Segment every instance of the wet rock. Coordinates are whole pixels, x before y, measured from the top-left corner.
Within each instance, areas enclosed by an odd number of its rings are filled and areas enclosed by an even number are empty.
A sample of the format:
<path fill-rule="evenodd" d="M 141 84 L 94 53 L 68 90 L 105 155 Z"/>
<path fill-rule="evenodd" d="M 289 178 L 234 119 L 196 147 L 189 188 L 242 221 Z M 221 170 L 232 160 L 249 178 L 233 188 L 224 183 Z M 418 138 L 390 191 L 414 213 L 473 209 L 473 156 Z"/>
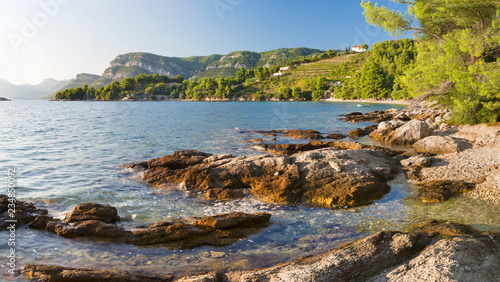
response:
<path fill-rule="evenodd" d="M 459 151 L 459 147 L 457 143 L 450 137 L 436 136 L 428 136 L 416 142 L 413 146 L 414 149 L 419 152 L 425 154 L 433 154 L 437 155 L 455 153 Z"/>
<path fill-rule="evenodd" d="M 419 185 L 419 193 L 416 197 L 416 199 L 424 203 L 430 203 L 443 202 L 448 200 L 453 196 L 471 191 L 475 188 L 475 184 L 462 181 L 440 180 L 435 181 L 430 181 Z"/>
<path fill-rule="evenodd" d="M 184 277 L 181 278 L 176 280 L 178 282 L 224 282 L 224 275 L 221 273 L 216 272 L 212 272 L 210 273 L 198 276 Z"/>
<path fill-rule="evenodd" d="M 431 160 L 429 157 L 421 156 L 415 156 L 408 158 L 401 161 L 401 164 L 406 167 L 430 167 L 431 165 Z"/>
<path fill-rule="evenodd" d="M 333 139 L 337 140 L 342 139 L 347 137 L 346 135 L 339 133 L 331 133 L 333 134 L 328 134 L 326 137 L 326 139 Z"/>
<path fill-rule="evenodd" d="M 297 153 L 320 149 L 327 148 L 335 148 L 341 150 L 346 150 L 350 149 L 354 150 L 359 149 L 369 149 L 381 151 L 385 152 L 389 155 L 394 156 L 401 154 L 402 152 L 392 150 L 382 147 L 362 144 L 357 142 L 333 141 L 324 141 L 314 140 L 310 142 L 305 144 L 268 144 L 262 145 L 262 149 L 270 152 L 275 154 L 286 155 L 292 155 Z"/>
<path fill-rule="evenodd" d="M 261 145 L 268 150 L 281 151 L 288 155 L 298 150 L 306 150 L 290 157 L 284 156 L 263 155 L 251 157 L 232 157 L 210 162 L 205 159 L 199 164 L 182 169 L 172 169 L 164 167 L 154 167 L 147 170 L 143 175 L 145 181 L 158 187 L 175 184 L 181 184 L 190 190 L 207 191 L 210 195 L 212 189 L 232 190 L 250 187 L 250 191 L 255 196 L 266 202 L 279 203 L 293 203 L 302 201 L 309 202 L 325 207 L 347 207 L 365 204 L 379 198 L 389 191 L 389 186 L 385 183 L 391 179 L 398 168 L 398 164 L 388 149 L 348 142 L 332 141 L 314 141 L 307 144 L 285 144 Z M 343 148 L 342 152 L 333 148 L 326 148 L 322 150 L 310 151 L 314 149 L 333 146 Z M 361 150 L 346 150 L 352 148 Z"/>
<path fill-rule="evenodd" d="M 359 138 L 365 136 L 369 134 L 370 133 L 362 129 L 358 128 L 353 130 L 352 130 L 348 133 L 349 137 L 354 138 Z"/>
<path fill-rule="evenodd" d="M 81 203 L 75 207 L 75 209 L 66 216 L 65 219 L 69 223 L 82 221 L 91 220 L 101 221 L 107 223 L 112 223 L 120 220 L 117 214 L 117 209 L 108 205 L 105 205 L 93 203 Z"/>
<path fill-rule="evenodd" d="M 173 275 L 163 274 L 149 275 L 141 273 L 125 271 L 103 270 L 68 267 L 52 265 L 46 265 L 42 264 L 38 265 L 28 264 L 20 272 L 21 276 L 27 279 L 36 279 L 36 281 L 118 281 L 122 282 L 135 281 L 173 281 Z"/>
<path fill-rule="evenodd" d="M 271 214 L 263 213 L 251 214 L 247 214 L 240 212 L 227 214 L 212 216 L 204 218 L 193 223 L 193 225 L 204 228 L 213 229 L 241 228 L 253 227 L 269 223 L 270 217 L 271 219 Z"/>
<path fill-rule="evenodd" d="M 285 133 L 285 135 L 293 139 L 300 139 L 315 140 L 324 139 L 323 135 L 322 137 L 320 133 L 320 132 L 312 130 L 286 130 Z"/>
<path fill-rule="evenodd" d="M 489 201 L 495 204 L 500 204 L 500 168 L 494 171 L 493 171 L 487 175 L 476 185 L 476 189 L 472 191 L 470 195 L 475 198 L 477 198 Z"/>
<path fill-rule="evenodd" d="M 434 237 L 437 236 L 467 236 L 471 237 L 475 235 L 480 235 L 480 233 L 476 231 L 469 226 L 452 222 L 440 222 L 436 220 L 429 220 L 427 221 L 421 222 L 417 224 L 413 227 L 413 231 L 426 233 L 430 236 Z"/>
<path fill-rule="evenodd" d="M 344 115 L 341 115 L 344 117 L 339 120 L 345 121 L 352 122 L 360 122 L 364 121 L 379 122 L 386 121 L 394 118 L 394 117 L 397 112 L 395 111 L 388 110 L 386 111 L 376 111 L 364 114 L 360 112 L 355 112 Z"/>
<path fill-rule="evenodd" d="M 9 227 L 11 223 L 5 221 L 10 220 L 16 220 L 15 228 L 17 228 L 21 226 L 29 223 L 33 221 L 39 215 L 43 215 L 47 214 L 47 210 L 35 207 L 33 203 L 26 202 L 18 200 L 9 201 L 9 197 L 4 194 L 0 194 L 0 227 L 3 228 Z M 8 210 L 11 209 L 11 211 Z"/>
<path fill-rule="evenodd" d="M 135 226 L 129 230 L 115 224 L 93 219 L 69 222 L 61 220 L 56 220 L 47 215 L 40 215 L 29 226 L 34 229 L 45 230 L 67 238 L 78 238 L 82 237 L 107 241 L 117 243 L 122 243 L 140 245 L 165 244 L 169 247 L 176 248 L 195 247 L 203 245 L 221 246 L 231 244 L 242 238 L 259 231 L 269 223 L 271 215 L 263 213 L 249 214 L 239 212 L 220 215 L 199 219 L 187 219 L 174 222 L 159 222 L 151 224 Z M 108 211 L 110 206 L 88 203 L 78 205 L 70 214 L 82 210 L 82 207 L 105 207 Z"/>
<path fill-rule="evenodd" d="M 206 198 L 210 200 L 231 200 L 240 199 L 245 197 L 245 193 L 243 191 L 239 190 L 231 189 L 231 190 L 220 188 L 213 188 L 215 189 L 211 189 L 207 190 L 206 194 Z"/>
<path fill-rule="evenodd" d="M 250 140 L 250 142 L 255 143 L 263 143 L 263 139 L 261 138 L 258 138 Z"/>

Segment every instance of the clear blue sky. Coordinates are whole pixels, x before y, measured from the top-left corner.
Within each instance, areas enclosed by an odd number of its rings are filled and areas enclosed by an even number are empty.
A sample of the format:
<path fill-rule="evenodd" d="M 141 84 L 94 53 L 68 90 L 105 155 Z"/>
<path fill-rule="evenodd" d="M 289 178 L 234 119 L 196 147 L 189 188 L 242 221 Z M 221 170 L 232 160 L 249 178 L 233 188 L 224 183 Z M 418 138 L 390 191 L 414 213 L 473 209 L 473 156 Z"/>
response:
<path fill-rule="evenodd" d="M 196 55 L 223 54 L 233 51 L 246 50 L 259 52 L 284 47 L 307 47 L 321 49 L 343 49 L 348 45 L 366 43 L 370 45 L 391 38 L 383 30 L 367 25 L 363 15 L 359 0 L 310 0 L 306 1 L 287 0 L 23 0 L 0 0 L 0 77 L 17 84 L 24 83 L 36 84 L 46 78 L 69 79 L 82 72 L 101 74 L 116 55 L 131 52 L 149 52 L 161 55 L 183 57 Z M 391 6 L 398 5 L 388 0 L 374 0 L 380 4 Z"/>

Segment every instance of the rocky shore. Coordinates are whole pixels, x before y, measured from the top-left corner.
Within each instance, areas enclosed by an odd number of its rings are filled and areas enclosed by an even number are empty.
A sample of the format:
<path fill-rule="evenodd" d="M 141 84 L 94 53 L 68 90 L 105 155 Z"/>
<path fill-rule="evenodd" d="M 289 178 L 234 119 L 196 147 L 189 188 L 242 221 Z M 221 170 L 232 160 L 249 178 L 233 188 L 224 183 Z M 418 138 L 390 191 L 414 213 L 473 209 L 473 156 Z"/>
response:
<path fill-rule="evenodd" d="M 254 138 L 249 146 L 266 153 L 256 156 L 234 156 L 230 154 L 215 155 L 194 150 L 185 150 L 151 160 L 124 165 L 130 169 L 142 171 L 143 181 L 159 189 L 183 188 L 208 201 L 229 201 L 245 197 L 254 197 L 262 201 L 279 204 L 308 203 L 322 208 L 341 209 L 371 204 L 390 191 L 388 181 L 403 173 L 417 186 L 411 198 L 430 205 L 461 195 L 482 199 L 485 205 L 499 205 L 500 198 L 500 127 L 482 125 L 474 126 L 452 126 L 447 123 L 451 116 L 449 112 L 438 108 L 425 106 L 367 113 L 355 112 L 341 117 L 346 122 L 372 121 L 378 124 L 356 129 L 349 133 L 350 140 L 367 135 L 376 145 L 369 145 L 356 142 L 338 141 L 349 137 L 338 134 L 326 136 L 314 130 L 276 130 L 251 132 L 269 137 L 281 135 L 294 139 L 307 139 L 310 143 L 292 144 L 265 143 L 263 138 Z M 426 221 L 407 231 L 381 231 L 323 254 L 299 259 L 267 268 L 248 271 L 224 271 L 181 277 L 173 273 L 150 274 L 46 265 L 28 265 L 18 274 L 39 281 L 298 281 L 500 281 L 500 233 L 480 232 L 468 226 L 450 222 Z M 186 218 L 173 222 L 157 222 L 126 229 L 119 226 L 120 219 L 114 207 L 92 203 L 81 203 L 63 219 L 54 219 L 48 212 L 29 203 L 19 202 L 17 209 L 26 211 L 24 223 L 31 228 L 54 233 L 67 238 L 84 237 L 90 239 L 137 245 L 161 244 L 171 248 L 183 248 L 204 245 L 217 246 L 231 244 L 246 236 L 259 232 L 270 224 L 270 214 L 231 213 L 199 218 Z M 1 200 L 2 216 L 6 216 L 6 202 Z"/>
<path fill-rule="evenodd" d="M 39 281 L 182 281 L 186 282 L 261 281 L 454 281 L 497 281 L 500 276 L 500 233 L 478 232 L 466 226 L 447 222 L 427 221 L 408 231 L 382 231 L 317 256 L 305 257 L 272 267 L 252 271 L 222 272 L 214 272 L 196 276 L 177 277 L 170 274 L 146 274 L 129 272 L 44 265 L 27 265 L 19 274 L 27 278 Z"/>

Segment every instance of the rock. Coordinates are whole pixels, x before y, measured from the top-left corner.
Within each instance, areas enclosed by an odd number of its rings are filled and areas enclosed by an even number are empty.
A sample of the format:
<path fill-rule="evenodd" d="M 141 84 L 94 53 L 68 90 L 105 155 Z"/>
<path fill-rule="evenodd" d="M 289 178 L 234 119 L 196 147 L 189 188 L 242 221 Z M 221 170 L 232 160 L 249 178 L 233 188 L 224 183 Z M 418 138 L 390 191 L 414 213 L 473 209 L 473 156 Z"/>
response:
<path fill-rule="evenodd" d="M 366 281 L 387 269 L 398 266 L 413 257 L 413 255 L 421 251 L 430 241 L 429 236 L 412 233 L 388 232 L 380 232 L 350 244 L 338 250 L 334 250 L 318 256 L 301 258 L 295 261 L 278 265 L 274 267 L 254 271 L 240 272 L 231 272 L 226 274 L 228 281 Z"/>
<path fill-rule="evenodd" d="M 30 228 L 44 230 L 57 234 L 66 238 L 78 238 L 83 237 L 117 243 L 122 243 L 140 245 L 163 244 L 173 248 L 195 247 L 203 245 L 221 246 L 231 244 L 246 236 L 257 232 L 269 223 L 271 215 L 264 213 L 248 214 L 239 212 L 212 216 L 196 220 L 181 220 L 174 222 L 161 222 L 145 225 L 136 226 L 129 230 L 122 228 L 115 224 L 93 219 L 69 222 L 60 220 L 55 220 L 51 217 L 46 215 L 39 216 L 30 224 Z M 72 214 L 76 211 L 88 210 L 84 207 L 104 207 L 109 211 L 110 206 L 88 203 L 77 205 Z"/>
<path fill-rule="evenodd" d="M 359 138 L 361 137 L 369 134 L 370 133 L 362 129 L 358 128 L 357 129 L 351 130 L 348 135 L 352 138 Z"/>
<path fill-rule="evenodd" d="M 164 274 L 148 275 L 140 273 L 125 271 L 101 270 L 82 268 L 67 267 L 52 265 L 46 265 L 42 264 L 38 265 L 28 264 L 20 272 L 21 276 L 27 279 L 35 279 L 38 281 L 121 281 L 125 282 L 132 281 L 173 281 L 173 275 Z"/>
<path fill-rule="evenodd" d="M 360 112 L 355 112 L 343 115 L 342 114 L 343 118 L 339 119 L 343 121 L 354 122 L 360 122 L 364 121 L 379 122 L 386 121 L 394 118 L 396 114 L 400 114 L 399 112 L 390 110 L 386 110 L 388 111 L 376 111 L 369 113 L 364 114 Z"/>
<path fill-rule="evenodd" d="M 225 276 L 225 281 L 354 281 L 498 281 L 500 277 L 500 271 L 498 267 L 500 260 L 500 233 L 483 234 L 459 224 L 431 221 L 425 223 L 414 231 L 410 232 L 383 231 L 354 242 L 349 243 L 339 248 L 316 256 L 306 257 L 272 267 L 250 271 L 227 272 Z"/>
<path fill-rule="evenodd" d="M 107 223 L 112 223 L 120 220 L 117 214 L 117 209 L 108 205 L 97 204 L 93 203 L 83 203 L 76 206 L 74 210 L 65 217 L 65 220 L 70 223 L 75 222 L 90 220 L 94 220 L 101 221 Z"/>
<path fill-rule="evenodd" d="M 393 120 L 388 122 L 380 123 L 377 130 L 376 130 L 370 134 L 370 137 L 377 140 L 381 140 L 385 141 L 389 145 L 412 145 L 417 141 L 430 135 L 432 131 L 426 123 L 422 121 L 418 120 L 412 120 L 402 125 L 401 124 L 402 121 L 397 120 Z"/>
<path fill-rule="evenodd" d="M 495 204 L 500 204 L 500 169 L 496 169 L 498 170 L 492 172 L 484 177 L 484 180 L 477 184 L 475 189 L 470 193 L 472 197 L 481 199 L 493 202 Z"/>
<path fill-rule="evenodd" d="M 413 144 L 417 141 L 430 135 L 432 131 L 426 123 L 419 120 L 412 120 L 398 128 L 391 133 L 386 140 L 387 144 L 392 145 L 409 145 Z"/>
<path fill-rule="evenodd" d="M 401 161 L 401 164 L 406 167 L 430 167 L 431 165 L 431 159 L 427 157 L 423 156 L 414 156 L 409 158 Z"/>
<path fill-rule="evenodd" d="M 339 150 L 328 148 L 327 149 L 315 150 L 293 155 L 294 163 L 298 165 L 300 174 L 302 177 L 302 188 L 304 192 L 301 198 L 302 201 L 313 203 L 319 206 L 333 208 L 358 206 L 370 203 L 375 200 L 380 198 L 391 189 L 386 182 L 393 177 L 398 170 L 398 166 L 395 160 L 391 158 L 387 158 L 384 153 L 378 151 L 364 150 Z"/>
<path fill-rule="evenodd" d="M 430 181 L 419 185 L 419 193 L 416 197 L 416 199 L 422 202 L 427 203 L 433 203 L 446 201 L 453 196 L 467 192 L 471 191 L 475 188 L 475 184 L 469 183 L 462 181 L 453 181 L 447 180 L 441 181 Z"/>
<path fill-rule="evenodd" d="M 455 153 L 459 151 L 459 147 L 457 143 L 450 137 L 436 136 L 429 136 L 416 142 L 413 146 L 414 149 L 419 152 L 425 154 L 433 154 L 437 155 Z"/>
<path fill-rule="evenodd" d="M 57 234 L 66 238 L 71 238 L 90 237 L 102 239 L 104 240 L 111 239 L 116 242 L 128 243 L 133 239 L 130 232 L 125 230 L 114 224 L 104 222 L 96 220 L 86 220 L 70 224 L 60 221 L 50 221 L 47 223 L 46 230 Z"/>
<path fill-rule="evenodd" d="M 206 194 L 206 198 L 210 200 L 231 200 L 240 199 L 245 197 L 245 193 L 243 191 L 231 189 L 233 190 L 231 190 L 220 188 L 213 188 L 215 189 L 211 189 L 207 190 Z"/>
<path fill-rule="evenodd" d="M 333 139 L 337 140 L 342 139 L 347 137 L 346 135 L 339 133 L 331 133 L 333 134 L 328 134 L 326 137 L 326 139 Z"/>
<path fill-rule="evenodd" d="M 250 140 L 250 142 L 255 143 L 263 143 L 263 139 L 261 138 L 258 138 Z"/>
<path fill-rule="evenodd" d="M 241 228 L 245 228 L 259 226 L 264 224 L 268 224 L 272 214 L 263 213 L 253 214 L 245 214 L 241 212 L 236 212 L 238 213 L 233 213 L 214 216 L 207 217 L 197 221 L 193 223 L 193 225 L 204 228 L 213 229 Z"/>
<path fill-rule="evenodd" d="M 15 228 L 18 228 L 33 221 L 38 215 L 47 215 L 47 210 L 37 208 L 31 203 L 18 200 L 9 201 L 9 197 L 4 194 L 0 194 L 0 227 L 5 228 L 9 227 L 11 223 L 5 221 L 8 220 L 16 220 Z M 10 212 L 9 209 L 16 211 L 14 213 Z"/>
<path fill-rule="evenodd" d="M 400 155 L 402 152 L 391 150 L 383 147 L 377 146 L 367 145 L 356 142 L 332 141 L 324 141 L 314 140 L 310 142 L 305 144 L 269 144 L 261 146 L 262 149 L 266 150 L 275 154 L 288 155 L 296 154 L 297 153 L 326 148 L 336 148 L 340 150 L 345 150 L 350 149 L 354 150 L 359 149 L 369 149 L 382 151 L 392 156 Z"/>
<path fill-rule="evenodd" d="M 487 147 L 496 148 L 500 149 L 500 130 L 493 132 L 491 132 L 483 134 L 476 139 L 474 146 L 474 148 L 483 147 Z"/>
<path fill-rule="evenodd" d="M 499 241 L 489 238 L 472 238 L 456 237 L 449 239 L 443 239 L 425 249 L 422 253 L 413 259 L 406 263 L 373 281 L 499 281 L 500 277 L 500 272 L 498 267 L 500 260 L 498 253 Z"/>
<path fill-rule="evenodd" d="M 322 137 L 320 133 L 320 132 L 312 130 L 286 130 L 285 133 L 285 135 L 291 138 L 296 139 L 306 139 L 313 140 L 324 139 L 323 135 Z"/>
<path fill-rule="evenodd" d="M 225 281 L 224 279 L 224 275 L 221 273 L 216 272 L 212 272 L 210 273 L 198 276 L 184 277 L 181 278 L 176 280 L 176 282 L 221 282 Z"/>
<path fill-rule="evenodd" d="M 393 158 L 390 150 L 356 143 L 335 141 L 313 141 L 307 144 L 284 144 L 264 145 L 268 150 L 281 151 L 288 155 L 297 150 L 308 150 L 290 157 L 282 156 L 263 155 L 250 157 L 232 157 L 210 162 L 207 157 L 198 164 L 181 169 L 173 169 L 166 167 L 152 167 L 143 174 L 143 179 L 147 182 L 158 187 L 175 184 L 181 184 L 188 189 L 198 191 L 208 191 L 208 195 L 222 193 L 219 189 L 230 190 L 250 187 L 250 191 L 255 196 L 266 202 L 279 203 L 294 203 L 302 201 L 309 202 L 325 207 L 348 207 L 366 204 L 380 197 L 389 191 L 389 186 L 385 183 L 391 179 L 398 168 L 398 164 Z M 331 148 L 326 148 L 322 150 L 310 151 L 311 149 L 335 146 L 346 150 L 341 151 Z M 347 150 L 347 148 L 367 148 L 360 150 Z M 337 167 L 331 163 L 340 164 Z"/>

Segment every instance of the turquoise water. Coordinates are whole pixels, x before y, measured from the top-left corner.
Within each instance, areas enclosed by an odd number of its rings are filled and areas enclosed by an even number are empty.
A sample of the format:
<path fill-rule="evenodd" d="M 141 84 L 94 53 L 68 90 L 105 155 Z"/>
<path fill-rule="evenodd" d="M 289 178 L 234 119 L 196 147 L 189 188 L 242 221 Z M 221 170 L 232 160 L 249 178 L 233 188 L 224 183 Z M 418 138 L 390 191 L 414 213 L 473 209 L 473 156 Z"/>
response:
<path fill-rule="evenodd" d="M 373 105 L 357 108 L 356 103 L 230 102 L 76 102 L 14 101 L 0 103 L 0 171 L 5 172 L 10 168 L 17 168 L 17 191 L 19 200 L 33 201 L 39 207 L 47 208 L 52 215 L 62 216 L 81 202 L 96 202 L 115 206 L 123 220 L 120 224 L 127 226 L 142 223 L 173 220 L 188 216 L 205 216 L 235 211 L 252 212 L 268 212 L 272 214 L 272 224 L 261 232 L 241 240 L 233 245 L 220 248 L 206 247 L 184 250 L 170 250 L 161 246 L 138 247 L 120 244 L 93 242 L 86 239 L 65 239 L 54 234 L 22 228 L 17 231 L 18 247 L 18 269 L 28 263 L 38 263 L 157 272 L 203 271 L 220 268 L 246 269 L 274 264 L 325 251 L 345 242 L 382 229 L 402 229 L 419 220 L 430 218 L 451 219 L 487 229 L 497 228 L 500 224 L 494 215 L 498 211 L 480 209 L 466 216 L 471 206 L 477 206 L 468 199 L 457 199 L 447 204 L 430 206 L 404 201 L 413 189 L 402 179 L 396 179 L 391 186 L 393 191 L 373 205 L 344 210 L 332 210 L 303 206 L 283 206 L 264 203 L 249 197 L 238 201 L 210 204 L 198 199 L 197 195 L 181 190 L 163 190 L 147 186 L 142 182 L 139 174 L 120 167 L 121 164 L 151 159 L 185 149 L 192 149 L 212 153 L 231 153 L 235 155 L 259 155 L 244 141 L 261 136 L 244 133 L 255 130 L 282 129 L 314 129 L 326 134 L 336 132 L 346 133 L 354 128 L 368 126 L 370 122 L 358 124 L 339 122 L 339 115 L 355 111 L 368 112 L 400 107 L 392 105 Z M 3 242 L 7 242 L 8 232 L 0 232 Z M 7 246 L 2 242 L 1 256 L 7 253 Z M 293 141 L 279 136 L 277 142 Z M 0 279 L 13 279 L 4 272 Z M 5 260 L 0 265 L 5 269 Z"/>

